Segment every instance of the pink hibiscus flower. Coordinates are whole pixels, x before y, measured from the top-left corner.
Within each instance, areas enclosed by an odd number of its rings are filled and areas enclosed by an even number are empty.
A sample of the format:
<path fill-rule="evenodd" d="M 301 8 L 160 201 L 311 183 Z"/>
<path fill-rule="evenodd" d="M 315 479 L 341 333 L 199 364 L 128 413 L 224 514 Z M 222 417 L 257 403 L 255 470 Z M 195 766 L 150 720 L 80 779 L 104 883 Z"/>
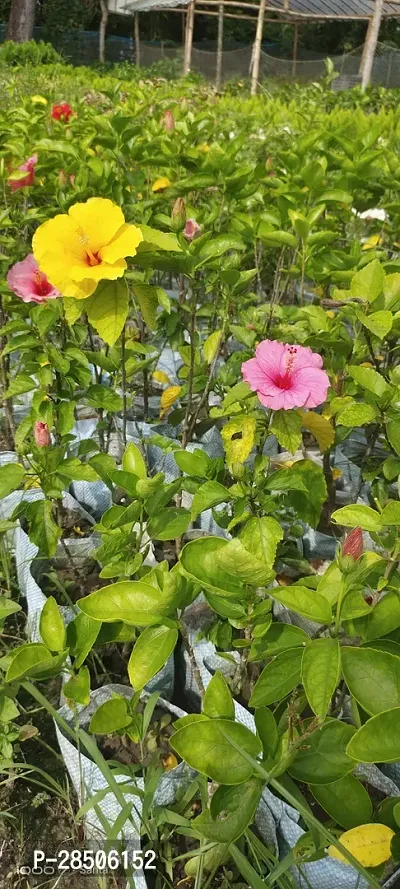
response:
<path fill-rule="evenodd" d="M 287 410 L 299 407 L 314 408 L 326 400 L 329 381 L 326 371 L 322 369 L 322 357 L 307 347 L 285 344 L 275 341 L 265 340 L 256 347 L 256 357 L 244 362 L 242 369 L 243 378 L 257 394 L 261 404 L 273 410 Z"/>
<path fill-rule="evenodd" d="M 183 233 L 185 237 L 188 241 L 192 241 L 199 235 L 201 231 L 201 227 L 193 218 L 189 218 L 186 222 Z"/>
<path fill-rule="evenodd" d="M 29 254 L 24 260 L 15 264 L 9 271 L 7 275 L 7 281 L 9 288 L 25 302 L 32 302 L 40 303 L 48 299 L 52 299 L 61 296 L 60 292 L 48 281 L 47 277 L 43 272 L 39 270 L 38 265 L 33 255 Z"/>
<path fill-rule="evenodd" d="M 38 160 L 38 155 L 36 154 L 29 158 L 26 162 L 18 167 L 18 170 L 22 172 L 26 172 L 27 175 L 13 179 L 12 176 L 8 179 L 8 184 L 13 192 L 23 187 L 33 185 L 35 177 L 35 166 Z"/>

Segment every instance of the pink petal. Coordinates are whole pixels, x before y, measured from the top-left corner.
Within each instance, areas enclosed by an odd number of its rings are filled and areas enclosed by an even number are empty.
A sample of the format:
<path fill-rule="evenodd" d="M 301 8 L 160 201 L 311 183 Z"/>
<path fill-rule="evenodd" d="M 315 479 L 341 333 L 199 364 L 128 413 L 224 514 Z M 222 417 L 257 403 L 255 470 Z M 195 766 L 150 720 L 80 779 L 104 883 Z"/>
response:
<path fill-rule="evenodd" d="M 266 374 L 265 374 L 256 358 L 253 358 L 243 363 L 241 369 L 244 381 L 249 383 L 252 390 L 255 391 L 262 389 L 266 381 Z"/>
<path fill-rule="evenodd" d="M 256 348 L 256 358 L 263 371 L 270 376 L 279 373 L 280 364 L 282 357 L 285 353 L 285 345 L 277 341 L 263 340 Z"/>
<path fill-rule="evenodd" d="M 316 407 L 321 404 L 326 400 L 328 388 L 330 384 L 328 375 L 324 370 L 314 367 L 308 367 L 306 368 L 300 368 L 296 373 L 296 384 L 307 387 L 309 391 L 309 397 L 303 406 L 308 407 Z"/>
<path fill-rule="evenodd" d="M 323 364 L 323 360 L 321 356 L 317 353 L 315 353 L 308 347 L 297 346 L 296 360 L 295 369 L 299 369 L 303 367 L 313 367 L 322 368 Z"/>

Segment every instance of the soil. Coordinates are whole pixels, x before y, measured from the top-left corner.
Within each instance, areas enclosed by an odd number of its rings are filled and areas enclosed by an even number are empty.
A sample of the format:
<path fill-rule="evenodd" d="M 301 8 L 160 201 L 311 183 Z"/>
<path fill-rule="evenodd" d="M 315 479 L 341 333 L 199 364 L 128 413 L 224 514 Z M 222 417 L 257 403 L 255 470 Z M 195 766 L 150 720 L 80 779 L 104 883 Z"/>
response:
<path fill-rule="evenodd" d="M 154 711 L 148 732 L 142 746 L 128 735 L 96 736 L 96 741 L 106 760 L 113 760 L 125 765 L 138 764 L 148 767 L 151 763 L 162 767 L 165 771 L 177 766 L 178 760 L 168 741 L 173 733 L 173 716 L 162 708 L 156 707 Z M 137 707 L 137 711 L 143 713 L 145 705 L 140 702 Z"/>

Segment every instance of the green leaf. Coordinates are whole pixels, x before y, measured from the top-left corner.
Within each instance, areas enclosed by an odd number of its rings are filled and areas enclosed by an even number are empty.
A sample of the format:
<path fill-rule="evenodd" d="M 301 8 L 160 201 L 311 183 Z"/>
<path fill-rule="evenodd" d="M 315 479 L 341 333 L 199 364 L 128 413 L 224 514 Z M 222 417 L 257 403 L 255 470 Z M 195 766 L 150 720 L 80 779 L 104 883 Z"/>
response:
<path fill-rule="evenodd" d="M 162 618 L 170 613 L 174 606 L 174 597 L 170 598 L 161 590 L 143 581 L 121 581 L 112 585 L 106 586 L 79 600 L 79 608 L 87 615 L 95 620 L 109 623 L 120 621 L 139 626 L 150 626 L 162 622 Z"/>
<path fill-rule="evenodd" d="M 2 621 L 11 614 L 19 612 L 21 610 L 21 606 L 17 603 L 5 596 L 1 595 L 0 598 L 0 621 Z"/>
<path fill-rule="evenodd" d="M 332 620 L 332 615 L 331 608 L 328 601 L 320 594 L 316 591 L 312 590 L 300 585 L 293 585 L 291 586 L 274 588 L 270 590 L 270 595 L 275 599 L 286 607 L 300 614 L 310 620 L 329 625 Z"/>
<path fill-rule="evenodd" d="M 248 706 L 256 708 L 274 703 L 287 696 L 299 683 L 301 679 L 301 665 L 303 653 L 302 649 L 292 648 L 282 652 L 273 658 L 265 667 L 255 685 Z"/>
<path fill-rule="evenodd" d="M 66 641 L 66 629 L 56 601 L 53 597 L 49 597 L 43 607 L 40 617 L 39 629 L 41 637 L 44 643 L 51 652 L 58 652 L 64 649 Z"/>
<path fill-rule="evenodd" d="M 0 500 L 19 488 L 26 474 L 24 467 L 16 463 L 8 463 L 0 467 Z"/>
<path fill-rule="evenodd" d="M 312 640 L 308 646 L 304 649 L 301 669 L 303 684 L 310 707 L 317 716 L 324 719 L 328 711 L 331 700 L 337 686 L 340 674 L 340 650 L 338 640 L 328 637 Z"/>
<path fill-rule="evenodd" d="M 395 707 L 376 715 L 367 721 L 354 735 L 347 746 L 347 752 L 349 756 L 358 761 L 370 763 L 387 763 L 400 761 L 400 734 L 399 729 L 400 707 Z"/>
<path fill-rule="evenodd" d="M 70 650 L 71 655 L 75 658 L 74 663 L 74 668 L 79 669 L 85 660 L 92 648 L 99 634 L 101 627 L 101 623 L 90 618 L 82 612 L 79 612 L 74 619 L 67 625 L 67 644 Z"/>
<path fill-rule="evenodd" d="M 4 393 L 3 398 L 5 399 L 29 392 L 37 388 L 37 384 L 34 379 L 27 374 L 20 372 L 17 377 L 11 380 L 8 387 Z"/>
<path fill-rule="evenodd" d="M 383 310 L 372 313 L 368 316 L 361 312 L 358 312 L 357 315 L 362 324 L 376 336 L 380 339 L 384 339 L 391 330 L 393 323 L 393 317 L 391 312 Z"/>
<path fill-rule="evenodd" d="M 361 632 L 364 638 L 369 641 L 382 637 L 400 627 L 400 600 L 397 592 L 393 591 L 388 592 L 377 602 L 372 611 L 366 618 L 362 619 L 362 627 Z"/>
<path fill-rule="evenodd" d="M 390 501 L 384 508 L 382 512 L 381 519 L 383 525 L 400 525 L 400 501 Z"/>
<path fill-rule="evenodd" d="M 0 723 L 7 723 L 19 717 L 19 711 L 16 705 L 13 700 L 5 695 L 0 695 Z"/>
<path fill-rule="evenodd" d="M 186 532 L 190 522 L 190 515 L 189 511 L 183 508 L 175 507 L 166 507 L 150 518 L 147 524 L 147 532 L 152 539 L 161 540 L 173 540 L 180 537 Z"/>
<path fill-rule="evenodd" d="M 247 521 L 239 536 L 241 542 L 251 554 L 255 556 L 258 561 L 268 568 L 272 568 L 275 560 L 278 543 L 283 539 L 283 530 L 278 522 L 273 518 L 269 516 L 265 516 L 260 518 L 253 517 Z"/>
<path fill-rule="evenodd" d="M 51 501 L 47 500 L 38 500 L 27 505 L 25 512 L 29 522 L 29 538 L 39 549 L 39 555 L 46 557 L 51 557 L 55 554 L 58 542 L 61 536 L 61 529 L 54 520 L 53 515 L 53 505 Z"/>
<path fill-rule="evenodd" d="M 86 705 L 90 703 L 90 675 L 88 667 L 84 666 L 79 670 L 79 672 L 71 676 L 69 680 L 63 685 L 63 692 L 66 698 L 76 703 Z"/>
<path fill-rule="evenodd" d="M 132 290 L 135 298 L 138 304 L 145 323 L 150 330 L 154 330 L 156 327 L 157 315 L 157 310 L 159 303 L 157 293 L 157 288 L 151 285 L 136 282 L 132 282 Z"/>
<path fill-rule="evenodd" d="M 88 404 L 96 408 L 100 408 L 112 413 L 114 413 L 121 410 L 123 402 L 121 396 L 103 385 L 97 384 L 93 384 L 88 389 L 85 395 L 86 400 Z M 109 455 L 100 455 L 103 457 L 109 457 Z M 93 459 L 91 462 L 94 465 Z"/>
<path fill-rule="evenodd" d="M 350 692 L 365 711 L 371 715 L 375 715 L 396 706 L 400 706 L 400 658 L 392 654 L 371 648 L 356 648 L 346 646 L 342 648 L 342 667 L 344 678 Z"/>
<path fill-rule="evenodd" d="M 89 321 L 106 343 L 111 346 L 115 344 L 124 326 L 128 314 L 129 300 L 127 285 L 125 280 L 122 278 L 117 280 L 100 282 L 94 294 L 85 301 L 85 307 Z"/>
<path fill-rule="evenodd" d="M 358 298 L 364 299 L 372 303 L 377 297 L 382 292 L 385 278 L 385 274 L 379 260 L 375 259 L 354 275 L 351 281 L 350 288 L 352 296 Z"/>
<path fill-rule="evenodd" d="M 215 481 L 207 481 L 199 487 L 194 495 L 191 510 L 192 521 L 203 511 L 214 507 L 219 504 L 228 502 L 232 500 L 232 496 L 227 488 L 223 485 Z"/>
<path fill-rule="evenodd" d="M 180 565 L 184 573 L 204 589 L 223 597 L 232 597 L 241 600 L 244 595 L 243 583 L 239 578 L 229 575 L 226 570 L 220 567 L 219 560 L 221 553 L 228 545 L 228 541 L 222 538 L 210 536 L 191 541 L 183 547 L 180 557 Z"/>
<path fill-rule="evenodd" d="M 288 247 L 294 250 L 298 245 L 297 238 L 291 233 L 280 230 L 275 230 L 277 231 L 265 232 L 261 231 L 260 236 L 261 240 L 269 246 L 284 247 Z"/>
<path fill-rule="evenodd" d="M 386 423 L 386 432 L 388 440 L 396 454 L 400 457 L 400 420 L 389 419 Z"/>
<path fill-rule="evenodd" d="M 320 203 L 327 202 L 335 202 L 343 204 L 352 204 L 353 198 L 351 194 L 343 190 L 337 189 L 333 189 L 325 192 L 318 199 Z"/>
<path fill-rule="evenodd" d="M 260 799 L 262 787 L 262 782 L 255 778 L 251 778 L 244 785 L 234 786 L 219 786 L 211 798 L 210 811 L 206 810 L 192 822 L 194 829 L 204 837 L 218 843 L 228 843 L 238 839 L 252 821 Z"/>
<path fill-rule="evenodd" d="M 262 743 L 264 756 L 273 757 L 275 753 L 279 740 L 277 725 L 272 711 L 265 707 L 257 709 L 254 715 L 257 733 L 260 738 Z"/>
<path fill-rule="evenodd" d="M 231 692 L 222 674 L 217 670 L 209 683 L 206 689 L 203 701 L 203 713 L 210 718 L 214 718 L 235 719 L 235 710 Z"/>
<path fill-rule="evenodd" d="M 301 431 L 302 423 L 301 416 L 294 410 L 281 410 L 274 412 L 270 430 L 270 432 L 276 436 L 280 445 L 285 449 L 292 453 L 299 449 L 302 439 Z"/>
<path fill-rule="evenodd" d="M 332 519 L 338 524 L 348 527 L 360 527 L 364 530 L 376 532 L 382 530 L 382 522 L 380 514 L 370 507 L 359 504 L 355 504 L 340 508 L 332 513 Z"/>
<path fill-rule="evenodd" d="M 305 741 L 303 749 L 299 749 L 295 759 L 289 768 L 289 773 L 298 781 L 313 784 L 330 784 L 345 776 L 353 770 L 355 765 L 346 749 L 355 731 L 354 727 L 337 720 L 330 720 L 321 727 L 312 732 Z"/>
<path fill-rule="evenodd" d="M 72 326 L 80 317 L 82 313 L 83 309 L 81 301 L 76 299 L 70 298 L 63 298 L 63 302 L 64 308 L 65 318 L 69 326 Z"/>
<path fill-rule="evenodd" d="M 140 229 L 142 233 L 144 241 L 145 242 L 160 250 L 171 252 L 182 252 L 182 249 L 175 234 L 162 232 L 145 225 L 140 225 Z"/>
<path fill-rule="evenodd" d="M 208 455 L 203 451 L 197 448 L 192 452 L 181 450 L 174 451 L 174 459 L 181 471 L 189 475 L 202 477 L 206 476 L 210 462 Z"/>
<path fill-rule="evenodd" d="M 67 477 L 67 479 L 88 481 L 91 482 L 99 480 L 99 475 L 91 465 L 83 463 L 78 457 L 69 457 L 58 465 L 57 470 L 60 474 Z"/>
<path fill-rule="evenodd" d="M 179 635 L 177 630 L 162 626 L 149 627 L 143 631 L 137 640 L 131 654 L 128 665 L 128 673 L 131 684 L 135 690 L 141 690 L 163 667 L 174 650 Z"/>
<path fill-rule="evenodd" d="M 304 631 L 297 627 L 292 625 L 275 622 L 271 626 L 266 634 L 262 638 L 254 641 L 250 649 L 249 660 L 250 662 L 271 657 L 290 648 L 304 647 L 304 645 L 309 644 L 309 637 Z"/>
<path fill-rule="evenodd" d="M 241 251 L 245 249 L 245 244 L 239 236 L 231 234 L 221 234 L 219 235 L 215 235 L 205 244 L 201 248 L 199 255 L 200 264 L 203 265 L 208 260 L 221 256 L 229 251 Z"/>
<path fill-rule="evenodd" d="M 235 747 L 230 743 L 230 739 L 251 756 L 257 756 L 261 751 L 261 744 L 258 738 L 247 728 L 243 725 L 226 719 L 211 719 L 189 724 L 178 730 L 171 738 L 170 745 L 190 766 L 220 784 L 241 784 L 252 776 L 253 767 Z"/>
<path fill-rule="evenodd" d="M 371 422 L 376 418 L 377 412 L 373 406 L 365 403 L 355 403 L 349 405 L 339 412 L 336 419 L 337 425 L 342 425 L 347 427 L 360 426 Z"/>
<path fill-rule="evenodd" d="M 348 830 L 361 824 L 370 823 L 372 814 L 372 803 L 367 791 L 358 779 L 354 776 L 349 774 L 335 782 L 325 785 L 310 785 L 310 790 L 317 801 L 334 821 Z"/>
<path fill-rule="evenodd" d="M 95 734 L 101 735 L 112 734 L 113 732 L 120 731 L 131 723 L 132 719 L 128 711 L 128 701 L 121 696 L 115 695 L 109 700 L 100 705 L 92 717 L 89 726 L 89 731 Z"/>
<path fill-rule="evenodd" d="M 203 351 L 204 357 L 208 364 L 211 364 L 218 352 L 219 347 L 221 340 L 222 332 L 217 330 L 211 333 L 206 340 L 203 345 Z"/>
<path fill-rule="evenodd" d="M 256 558 L 243 544 L 239 537 L 227 542 L 227 546 L 218 553 L 218 566 L 228 574 L 235 578 L 239 579 L 244 583 L 258 586 L 268 584 L 274 576 L 273 570 L 262 561 Z"/>
<path fill-rule="evenodd" d="M 359 385 L 371 392 L 376 396 L 380 398 L 387 394 L 388 394 L 389 388 L 385 380 L 378 372 L 371 368 L 349 365 L 348 370 L 350 374 L 356 382 Z"/>
<path fill-rule="evenodd" d="M 131 473 L 141 479 L 147 479 L 147 471 L 145 461 L 141 451 L 135 443 L 131 442 L 126 447 L 122 459 L 122 470 Z"/>
<path fill-rule="evenodd" d="M 72 400 L 70 401 L 63 401 L 58 404 L 57 410 L 56 427 L 58 434 L 62 436 L 68 434 L 72 430 L 74 423 L 76 402 Z"/>
<path fill-rule="evenodd" d="M 59 672 L 68 654 L 68 649 L 52 657 L 48 649 L 43 645 L 39 643 L 27 643 L 15 651 L 13 655 L 6 674 L 6 681 L 10 682 L 21 679 L 28 676 L 44 679 Z"/>

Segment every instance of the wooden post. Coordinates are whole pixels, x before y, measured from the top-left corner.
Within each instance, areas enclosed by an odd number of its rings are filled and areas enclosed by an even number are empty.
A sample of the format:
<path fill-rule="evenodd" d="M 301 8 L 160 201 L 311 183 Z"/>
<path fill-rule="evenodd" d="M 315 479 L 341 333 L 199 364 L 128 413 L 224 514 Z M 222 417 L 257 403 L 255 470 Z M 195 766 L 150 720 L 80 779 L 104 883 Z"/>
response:
<path fill-rule="evenodd" d="M 366 39 L 361 65 L 362 83 L 362 91 L 365 91 L 370 82 L 374 59 L 379 36 L 380 27 L 382 18 L 384 0 L 375 0 L 375 9 L 368 28 Z"/>
<path fill-rule="evenodd" d="M 191 67 L 191 63 L 193 39 L 195 7 L 195 0 L 191 0 L 188 7 L 187 20 L 186 25 L 185 46 L 184 57 L 183 76 L 187 75 L 190 71 Z"/>
<path fill-rule="evenodd" d="M 222 74 L 223 45 L 224 17 L 224 5 L 223 2 L 219 4 L 218 11 L 218 28 L 217 47 L 216 70 L 215 88 L 218 92 L 221 88 Z"/>
<path fill-rule="evenodd" d="M 298 50 L 299 28 L 299 24 L 297 21 L 294 26 L 293 50 L 292 57 L 292 76 L 295 77 L 296 75 L 297 60 Z"/>
<path fill-rule="evenodd" d="M 135 43 L 136 67 L 140 67 L 140 41 L 139 18 L 139 14 L 137 11 L 134 15 L 134 31 Z"/>
<path fill-rule="evenodd" d="M 266 0 L 260 0 L 260 4 L 258 16 L 255 40 L 253 48 L 252 65 L 251 88 L 251 95 L 253 96 L 256 94 L 258 85 L 261 49 L 263 30 L 265 8 L 266 4 Z"/>

